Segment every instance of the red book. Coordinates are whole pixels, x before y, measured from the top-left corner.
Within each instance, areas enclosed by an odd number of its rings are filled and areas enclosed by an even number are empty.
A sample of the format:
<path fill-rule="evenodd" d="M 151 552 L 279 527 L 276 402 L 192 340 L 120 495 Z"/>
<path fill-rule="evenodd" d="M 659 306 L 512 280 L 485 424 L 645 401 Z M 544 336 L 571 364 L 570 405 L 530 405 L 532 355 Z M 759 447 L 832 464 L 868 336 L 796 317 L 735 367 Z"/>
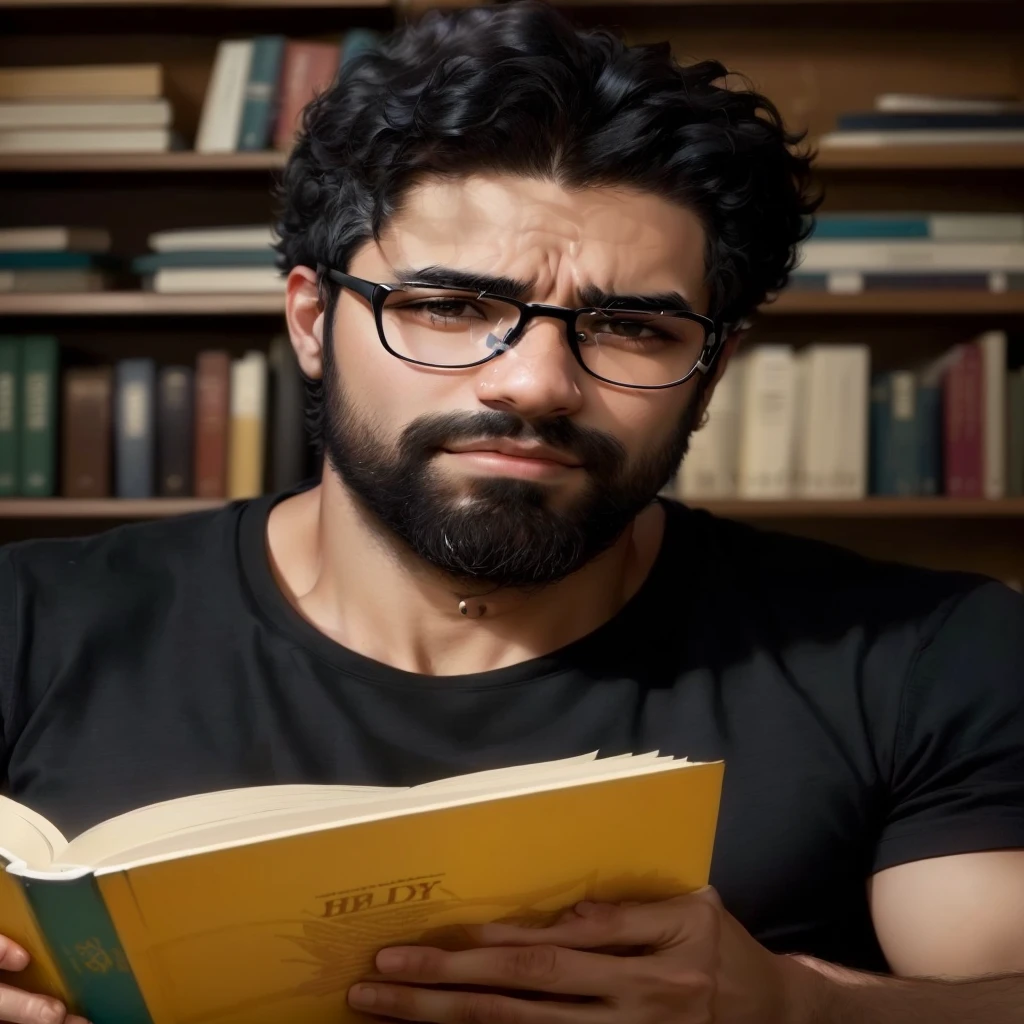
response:
<path fill-rule="evenodd" d="M 983 496 L 984 441 L 984 385 L 980 347 L 972 343 L 961 347 L 959 357 L 947 372 L 944 384 L 944 440 L 945 492 L 947 496 L 959 498 L 979 498 Z"/>
<path fill-rule="evenodd" d="M 274 136 L 274 147 L 279 150 L 290 150 L 296 134 L 301 127 L 301 116 L 304 108 L 315 96 L 331 86 L 338 70 L 340 55 L 340 45 L 335 43 L 307 42 L 289 40 L 286 44 L 281 73 L 278 112 Z"/>
<path fill-rule="evenodd" d="M 227 495 L 226 474 L 230 392 L 230 357 L 226 351 L 208 351 L 198 354 L 195 376 L 195 495 L 201 498 L 223 498 Z"/>

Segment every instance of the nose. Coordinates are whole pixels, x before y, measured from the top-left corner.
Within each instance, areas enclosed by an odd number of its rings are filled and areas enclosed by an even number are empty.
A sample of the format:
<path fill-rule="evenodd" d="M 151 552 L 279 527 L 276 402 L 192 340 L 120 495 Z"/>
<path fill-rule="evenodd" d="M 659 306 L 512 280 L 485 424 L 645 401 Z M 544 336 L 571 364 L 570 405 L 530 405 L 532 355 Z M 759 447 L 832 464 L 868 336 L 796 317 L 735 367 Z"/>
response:
<path fill-rule="evenodd" d="M 499 357 L 481 367 L 477 388 L 479 399 L 488 407 L 513 412 L 526 419 L 538 419 L 572 415 L 582 406 L 582 395 L 579 385 L 580 369 L 566 341 L 564 323 L 552 319 L 538 318 L 528 324 L 517 344 Z"/>

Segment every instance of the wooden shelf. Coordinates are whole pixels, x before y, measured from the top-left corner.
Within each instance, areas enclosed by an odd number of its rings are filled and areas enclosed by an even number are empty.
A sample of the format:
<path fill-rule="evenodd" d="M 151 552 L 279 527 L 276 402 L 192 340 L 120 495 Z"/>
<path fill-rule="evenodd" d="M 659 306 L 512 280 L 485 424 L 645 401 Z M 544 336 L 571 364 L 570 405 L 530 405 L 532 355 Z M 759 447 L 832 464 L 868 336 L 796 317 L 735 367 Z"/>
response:
<path fill-rule="evenodd" d="M 966 519 L 1024 518 L 1024 498 L 1013 498 L 998 500 L 937 498 L 874 498 L 850 501 L 798 500 L 756 501 L 751 500 L 695 501 L 688 502 L 691 506 L 702 508 L 724 517 L 742 519 Z"/>
<path fill-rule="evenodd" d="M 129 316 L 170 315 L 203 316 L 238 315 L 282 315 L 284 310 L 284 295 L 276 293 L 238 294 L 164 294 L 142 291 L 112 291 L 88 293 L 34 293 L 0 294 L 0 316 Z"/>
<path fill-rule="evenodd" d="M 222 500 L 189 498 L 175 499 L 72 499 L 57 498 L 38 499 L 6 498 L 0 500 L 0 519 L 136 519 L 164 517 L 218 508 L 224 504 Z"/>
<path fill-rule="evenodd" d="M 693 507 L 702 508 L 724 517 L 750 520 L 813 519 L 962 519 L 1007 519 L 1024 518 L 1024 498 L 998 500 L 929 498 L 872 498 L 860 501 L 822 501 L 800 500 L 758 501 L 729 500 L 725 501 L 690 501 Z M 60 498 L 40 499 L 0 498 L 0 519 L 133 519 L 158 518 L 218 508 L 225 503 L 217 499 L 68 499 Z"/>
<path fill-rule="evenodd" d="M 880 291 L 846 295 L 794 290 L 783 293 L 776 302 L 763 305 L 759 312 L 767 314 L 804 315 L 828 314 L 843 315 L 865 315 L 886 314 L 906 316 L 923 315 L 1024 315 L 1024 291 L 998 293 L 959 291 Z"/>
<path fill-rule="evenodd" d="M 283 9 L 296 7 L 354 9 L 388 8 L 392 6 L 392 0 L 0 0 L 0 8 L 17 8 L 24 9 L 62 7 L 134 7 L 141 8 L 162 7 L 193 8 L 197 7 L 214 8 L 274 8 Z"/>
<path fill-rule="evenodd" d="M 861 171 L 944 170 L 975 169 L 980 170 L 1024 169 L 1024 144 L 1013 142 L 972 145 L 935 145 L 913 144 L 900 146 L 827 148 L 819 151 L 814 166 L 821 171 Z"/>
<path fill-rule="evenodd" d="M 48 173 L 101 172 L 252 172 L 271 171 L 283 168 L 287 159 L 287 153 L 276 151 L 217 153 L 197 153 L 193 151 L 175 151 L 163 153 L 0 154 L 0 172 L 44 172 Z"/>

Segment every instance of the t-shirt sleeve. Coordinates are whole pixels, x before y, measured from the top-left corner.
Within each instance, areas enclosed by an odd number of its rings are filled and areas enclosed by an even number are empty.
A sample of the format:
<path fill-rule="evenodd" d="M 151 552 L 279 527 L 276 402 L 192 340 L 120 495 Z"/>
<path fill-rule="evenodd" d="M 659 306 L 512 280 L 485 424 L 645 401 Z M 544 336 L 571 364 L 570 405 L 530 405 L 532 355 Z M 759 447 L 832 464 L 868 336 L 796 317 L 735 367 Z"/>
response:
<path fill-rule="evenodd" d="M 906 680 L 894 747 L 889 807 L 873 865 L 874 871 L 920 859 L 988 850 L 1024 847 L 1024 598 L 997 582 L 983 583 L 945 607 L 925 633 Z"/>

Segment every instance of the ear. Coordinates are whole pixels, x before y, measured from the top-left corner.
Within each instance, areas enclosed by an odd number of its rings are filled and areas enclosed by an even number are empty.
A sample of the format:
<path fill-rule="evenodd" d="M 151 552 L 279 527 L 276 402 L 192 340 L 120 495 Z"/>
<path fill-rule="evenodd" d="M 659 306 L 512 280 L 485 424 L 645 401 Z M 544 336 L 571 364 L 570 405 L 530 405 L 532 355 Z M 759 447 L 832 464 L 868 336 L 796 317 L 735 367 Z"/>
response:
<path fill-rule="evenodd" d="M 324 312 L 321 305 L 316 272 L 309 267 L 297 266 L 289 272 L 286 287 L 286 319 L 291 340 L 300 368 L 305 376 L 311 379 L 320 379 L 323 374 L 323 342 Z"/>
<path fill-rule="evenodd" d="M 696 422 L 702 426 L 710 402 L 716 387 L 733 355 L 746 335 L 747 329 L 745 325 L 735 329 L 724 339 L 722 349 L 716 361 L 710 377 L 702 393 L 699 408 L 699 413 Z"/>

